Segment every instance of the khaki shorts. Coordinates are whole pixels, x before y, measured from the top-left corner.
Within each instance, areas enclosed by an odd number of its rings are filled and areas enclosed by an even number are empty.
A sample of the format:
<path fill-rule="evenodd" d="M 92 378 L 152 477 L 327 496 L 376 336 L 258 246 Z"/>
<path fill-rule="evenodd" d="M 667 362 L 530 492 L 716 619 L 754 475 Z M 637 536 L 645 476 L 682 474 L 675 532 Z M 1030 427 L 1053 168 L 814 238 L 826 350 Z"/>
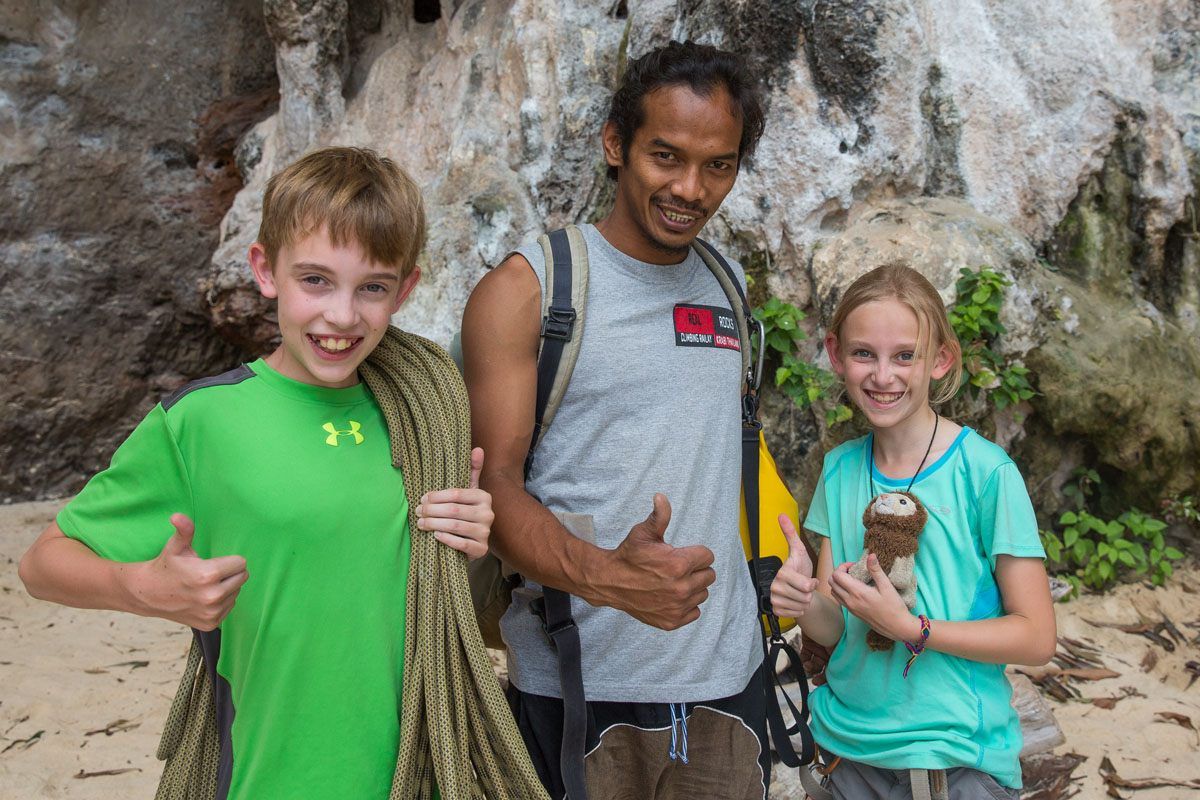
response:
<path fill-rule="evenodd" d="M 683 704 L 599 702 L 587 702 L 588 731 L 584 773 L 589 800 L 765 800 L 769 783 L 771 754 L 766 745 L 765 697 L 760 668 L 742 692 L 727 698 Z M 562 702 L 558 699 L 524 693 L 511 686 L 508 690 L 509 704 L 543 784 L 553 800 L 561 800 L 565 795 L 559 765 L 562 730 Z"/>
<path fill-rule="evenodd" d="M 878 768 L 841 758 L 829 773 L 827 788 L 831 790 L 835 800 L 912 800 L 913 794 L 908 770 Z M 946 770 L 950 800 L 1019 800 L 1019 790 L 1002 786 L 989 774 L 965 767 Z M 831 763 L 834 757 L 826 752 L 825 757 L 826 763 Z"/>

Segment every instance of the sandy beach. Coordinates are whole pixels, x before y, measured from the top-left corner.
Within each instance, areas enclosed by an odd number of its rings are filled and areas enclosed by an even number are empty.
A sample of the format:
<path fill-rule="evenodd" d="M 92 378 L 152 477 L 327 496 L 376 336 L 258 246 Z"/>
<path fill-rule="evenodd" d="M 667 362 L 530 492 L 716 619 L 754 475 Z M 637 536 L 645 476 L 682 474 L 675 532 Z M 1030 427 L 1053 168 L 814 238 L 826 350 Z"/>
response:
<path fill-rule="evenodd" d="M 78 611 L 32 600 L 25 594 L 15 571 L 19 556 L 62 505 L 53 501 L 0 506 L 0 798 L 68 798 L 76 800 L 153 797 L 161 767 L 153 755 L 189 642 L 189 632 L 172 623 L 105 612 Z M 1101 759 L 1109 758 L 1119 778 L 1131 783 L 1150 778 L 1200 782 L 1200 680 L 1189 686 L 1188 662 L 1200 662 L 1200 570 L 1182 569 L 1166 589 L 1153 589 L 1143 584 L 1127 585 L 1104 596 L 1089 595 L 1057 608 L 1060 635 L 1074 641 L 1117 676 L 1094 681 L 1057 676 L 1081 695 L 1066 702 L 1049 701 L 1067 739 L 1055 752 L 1087 756 L 1074 773 L 1076 780 L 1061 797 L 1099 798 L 1111 796 L 1101 775 Z M 1156 625 L 1169 619 L 1188 643 L 1172 642 L 1173 653 L 1161 642 L 1143 634 L 1089 624 Z M 1200 797 L 1200 788 L 1166 786 L 1140 789 L 1121 788 L 1119 796 L 1141 800 L 1178 800 Z"/>

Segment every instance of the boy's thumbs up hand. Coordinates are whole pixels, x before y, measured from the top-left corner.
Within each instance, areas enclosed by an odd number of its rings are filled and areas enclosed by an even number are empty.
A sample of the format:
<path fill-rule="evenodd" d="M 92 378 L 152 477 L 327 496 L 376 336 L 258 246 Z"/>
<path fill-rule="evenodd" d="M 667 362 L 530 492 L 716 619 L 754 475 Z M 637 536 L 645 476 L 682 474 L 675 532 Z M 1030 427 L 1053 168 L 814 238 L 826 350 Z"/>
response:
<path fill-rule="evenodd" d="M 793 618 L 802 616 L 810 607 L 818 582 L 813 576 L 813 566 L 812 561 L 791 520 L 782 513 L 777 519 L 789 546 L 788 558 L 776 574 L 771 586 L 771 605 L 776 614 Z"/>
<path fill-rule="evenodd" d="M 206 559 L 200 558 L 192 547 L 195 525 L 187 515 L 176 513 L 169 519 L 176 532 L 168 539 L 159 555 L 154 559 L 134 566 L 127 588 L 134 598 L 136 609 L 144 615 L 165 618 L 204 631 L 214 630 L 231 610 L 241 587 L 248 580 L 245 558 L 235 555 Z"/>
<path fill-rule="evenodd" d="M 644 623 L 666 630 L 673 630 L 696 620 L 700 615 L 699 607 L 708 597 L 708 588 L 717 577 L 711 566 L 715 557 L 710 549 L 701 545 L 677 547 L 665 543 L 664 538 L 671 519 L 671 506 L 665 495 L 658 493 L 653 498 L 652 509 L 646 519 L 633 526 L 626 538 L 615 550 L 609 551 L 608 569 L 597 585 L 604 604 L 623 610 Z"/>
<path fill-rule="evenodd" d="M 175 533 L 168 540 L 162 552 L 177 555 L 189 555 L 196 558 L 196 552 L 191 548 L 195 530 L 194 522 L 184 514 L 176 513 L 170 517 L 170 522 L 175 529 Z"/>

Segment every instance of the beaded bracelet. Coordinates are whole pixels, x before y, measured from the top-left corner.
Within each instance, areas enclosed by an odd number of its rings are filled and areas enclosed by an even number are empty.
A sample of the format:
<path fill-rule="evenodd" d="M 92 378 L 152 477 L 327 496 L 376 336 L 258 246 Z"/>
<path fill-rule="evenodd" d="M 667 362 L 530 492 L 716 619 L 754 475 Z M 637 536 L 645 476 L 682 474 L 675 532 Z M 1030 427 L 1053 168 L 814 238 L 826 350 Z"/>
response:
<path fill-rule="evenodd" d="M 904 642 L 906 649 L 910 652 L 910 656 L 907 661 L 903 671 L 903 678 L 906 679 L 910 668 L 915 660 L 924 650 L 929 637 L 931 628 L 929 619 L 923 615 L 918 615 L 918 619 L 920 623 L 920 638 L 916 644 Z"/>

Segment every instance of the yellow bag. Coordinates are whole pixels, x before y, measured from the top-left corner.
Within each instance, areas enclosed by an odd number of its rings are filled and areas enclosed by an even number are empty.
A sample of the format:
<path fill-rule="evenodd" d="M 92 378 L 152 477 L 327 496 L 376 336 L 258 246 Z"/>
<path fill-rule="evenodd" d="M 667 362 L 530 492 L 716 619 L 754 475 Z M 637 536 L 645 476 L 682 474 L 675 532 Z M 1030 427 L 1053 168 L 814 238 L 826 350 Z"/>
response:
<path fill-rule="evenodd" d="M 779 514 L 787 514 L 798 532 L 800 528 L 798 504 L 783 481 L 774 460 L 767 447 L 764 434 L 760 429 L 758 454 L 759 532 L 760 559 L 777 558 L 781 566 L 787 559 L 789 550 L 787 541 L 777 521 Z M 741 539 L 747 559 L 751 557 L 748 523 L 745 507 L 745 500 L 743 492 L 739 506 Z M 780 631 L 786 631 L 796 626 L 795 619 L 779 617 Z M 764 618 L 764 628 L 768 624 Z"/>

